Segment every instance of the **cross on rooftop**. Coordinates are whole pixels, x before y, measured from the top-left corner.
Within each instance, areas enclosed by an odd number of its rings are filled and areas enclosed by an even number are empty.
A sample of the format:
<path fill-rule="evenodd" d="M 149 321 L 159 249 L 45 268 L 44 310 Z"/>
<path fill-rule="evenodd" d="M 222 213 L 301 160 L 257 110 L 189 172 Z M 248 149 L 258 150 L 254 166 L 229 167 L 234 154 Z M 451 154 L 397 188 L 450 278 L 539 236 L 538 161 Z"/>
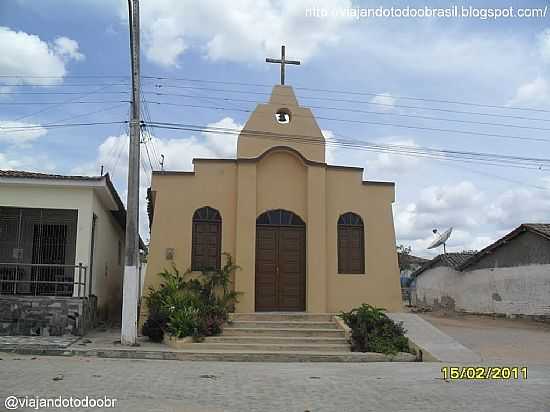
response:
<path fill-rule="evenodd" d="M 300 61 L 290 60 L 286 60 L 285 57 L 285 47 L 283 44 L 281 47 L 281 59 L 266 58 L 266 62 L 271 63 L 276 63 L 281 65 L 281 85 L 285 85 L 285 64 L 287 64 L 300 65 Z"/>

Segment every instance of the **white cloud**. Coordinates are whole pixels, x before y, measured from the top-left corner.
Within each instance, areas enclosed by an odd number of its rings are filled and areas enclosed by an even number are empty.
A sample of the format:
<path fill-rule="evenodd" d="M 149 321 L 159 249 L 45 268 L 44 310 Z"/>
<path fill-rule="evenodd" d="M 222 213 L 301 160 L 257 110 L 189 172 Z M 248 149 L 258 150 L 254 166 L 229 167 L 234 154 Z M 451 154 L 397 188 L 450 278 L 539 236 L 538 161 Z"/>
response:
<path fill-rule="evenodd" d="M 367 159 L 367 173 L 370 174 L 371 172 L 380 174 L 382 173 L 396 175 L 407 173 L 414 168 L 417 168 L 420 161 L 417 157 L 395 154 L 385 152 L 369 156 L 370 160 Z M 391 145 L 398 146 L 402 149 L 408 147 L 413 148 L 418 147 L 413 139 L 408 139 L 402 140 L 394 138 L 389 138 L 381 141 L 381 143 Z"/>
<path fill-rule="evenodd" d="M 518 87 L 515 95 L 511 101 L 508 104 L 512 106 L 517 105 L 527 105 L 532 106 L 549 104 L 550 100 L 550 86 L 548 82 L 545 78 L 539 76 L 533 80 L 522 84 Z"/>
<path fill-rule="evenodd" d="M 69 38 L 63 36 L 55 39 L 54 42 L 54 49 L 56 54 L 62 57 L 67 60 L 73 59 L 77 61 L 84 60 L 85 56 L 79 52 L 79 47 L 78 42 Z"/>
<path fill-rule="evenodd" d="M 474 184 L 468 181 L 463 181 L 456 184 L 439 186 L 429 186 L 419 192 L 417 201 L 401 205 L 397 204 L 395 210 L 395 222 L 397 237 L 401 239 L 403 243 L 411 243 L 425 247 L 432 241 L 431 230 L 435 228 L 443 230 L 449 227 L 453 227 L 458 230 L 469 231 L 479 226 L 483 220 L 481 210 L 484 204 L 484 195 Z"/>
<path fill-rule="evenodd" d="M 550 62 L 550 29 L 548 28 L 539 34 L 538 39 L 538 46 L 540 54 L 542 57 L 546 62 Z"/>
<path fill-rule="evenodd" d="M 364 59 L 359 59 L 353 64 L 366 70 L 373 64 L 403 73 L 406 79 L 425 79 L 435 83 L 438 79 L 447 80 L 457 78 L 467 81 L 469 85 L 480 84 L 480 90 L 498 84 L 501 89 L 507 90 L 502 84 L 514 84 L 518 79 L 536 73 L 537 69 L 533 57 L 533 47 L 520 36 L 512 34 L 470 31 L 463 25 L 455 26 L 433 21 L 422 24 L 412 21 L 400 20 L 397 26 L 385 20 L 370 20 L 360 25 L 355 25 L 353 35 L 345 38 L 345 52 L 360 56 L 369 56 Z M 455 84 L 449 84 L 447 88 L 454 89 Z"/>
<path fill-rule="evenodd" d="M 0 153 L 0 169 L 3 170 L 15 170 L 20 168 L 22 163 L 18 160 L 9 158 L 5 153 Z"/>
<path fill-rule="evenodd" d="M 78 43 L 66 37 L 58 37 L 52 46 L 37 36 L 21 31 L 14 31 L 7 27 L 0 26 L 0 74 L 21 76 L 16 79 L 8 78 L 9 82 L 18 82 L 30 84 L 53 85 L 60 83 L 66 74 L 66 62 L 71 59 L 80 60 L 84 57 L 78 50 Z M 55 76 L 53 77 L 39 77 L 41 76 Z"/>
<path fill-rule="evenodd" d="M 479 205 L 482 200 L 482 194 L 478 188 L 472 183 L 468 181 L 462 181 L 455 185 L 449 186 L 431 186 L 424 189 L 420 192 L 420 198 L 418 204 L 421 209 L 426 212 L 439 212 L 460 209 Z"/>
<path fill-rule="evenodd" d="M 543 177 L 540 182 L 546 186 L 547 190 L 520 188 L 506 190 L 495 196 L 489 196 L 471 182 L 464 181 L 453 184 L 427 187 L 420 192 L 417 201 L 395 205 L 394 218 L 398 243 L 412 246 L 414 252 L 420 255 L 437 255 L 440 251 L 429 251 L 425 249 L 433 239 L 431 232 L 433 228 L 444 229 L 454 227 L 453 233 L 447 245 L 449 251 L 480 250 L 521 224 L 528 222 L 548 222 L 548 210 L 550 210 L 550 177 Z"/>
<path fill-rule="evenodd" d="M 407 174 L 414 170 L 419 170 L 421 161 L 416 157 L 382 151 L 351 150 L 327 144 L 326 149 L 326 162 L 330 164 L 335 164 L 360 167 L 365 168 L 367 177 L 370 179 L 374 177 L 386 180 L 395 178 L 401 175 Z M 413 139 L 400 137 L 388 137 L 375 140 L 374 143 L 384 145 L 384 149 L 388 146 L 394 145 L 400 149 L 414 148 L 418 146 Z M 334 133 L 329 130 L 321 130 L 327 143 L 335 139 Z"/>
<path fill-rule="evenodd" d="M 16 146 L 25 146 L 29 144 L 47 133 L 48 130 L 36 124 L 13 121 L 4 121 L 0 120 L 0 143 Z"/>
<path fill-rule="evenodd" d="M 326 144 L 325 149 L 325 159 L 326 163 L 331 164 L 335 164 L 337 160 L 337 148 L 329 144 Z M 322 130 L 322 133 L 327 143 L 335 139 L 335 137 L 332 131 L 330 130 Z"/>
<path fill-rule="evenodd" d="M 50 173 L 55 170 L 55 164 L 44 154 L 25 155 L 24 153 L 12 152 L 9 153 L 5 152 L 0 152 L 0 169 L 5 170 L 19 170 Z"/>
<path fill-rule="evenodd" d="M 185 44 L 183 32 L 181 26 L 175 19 L 168 17 L 160 17 L 155 19 L 147 26 L 144 39 L 145 51 L 146 57 L 152 61 L 162 66 L 177 66 L 177 58 L 188 48 Z"/>
<path fill-rule="evenodd" d="M 335 17 L 321 20 L 304 15 L 308 7 L 351 7 L 351 0 L 323 1 L 303 0 L 280 2 L 272 0 L 235 0 L 231 2 L 222 2 L 214 0 L 204 0 L 200 2 L 188 0 L 156 0 L 142 3 L 140 8 L 145 56 L 150 60 L 162 66 L 177 66 L 179 58 L 191 46 L 197 46 L 208 59 L 244 62 L 263 62 L 266 57 L 278 57 L 282 43 L 288 47 L 288 57 L 306 60 L 328 46 L 337 43 L 341 29 L 349 19 Z M 127 1 L 120 1 L 121 16 L 127 20 Z"/>
<path fill-rule="evenodd" d="M 487 216 L 488 222 L 493 224 L 498 228 L 506 228 L 513 224 L 518 225 L 521 223 L 535 223 L 539 222 L 546 223 L 550 220 L 548 211 L 550 210 L 550 184 L 547 190 L 528 189 L 520 187 L 508 190 L 498 195 L 491 204 L 489 204 L 484 212 Z"/>
<path fill-rule="evenodd" d="M 386 92 L 387 93 L 382 93 L 375 96 L 370 100 L 370 102 L 377 105 L 378 110 L 385 111 L 390 111 L 394 109 L 394 105 L 396 100 L 391 94 Z"/>
<path fill-rule="evenodd" d="M 148 146 L 154 169 L 158 169 L 158 159 L 154 159 L 153 146 L 157 155 L 165 154 L 165 170 L 188 171 L 193 171 L 192 159 L 197 158 L 219 158 L 236 157 L 237 136 L 230 134 L 201 132 L 197 135 L 193 135 L 183 138 L 159 138 L 152 136 Z M 120 192 L 121 198 L 126 201 L 126 192 L 128 161 L 128 137 L 125 133 L 121 135 L 107 137 L 99 147 L 96 160 L 90 163 L 73 168 L 69 173 L 88 175 L 98 175 L 103 164 L 105 172 L 110 174 Z M 148 233 L 145 196 L 150 179 L 150 173 L 149 166 L 144 171 L 145 167 L 140 167 L 140 197 L 141 201 L 140 225 L 142 235 Z M 228 116 L 206 126 L 210 128 L 224 128 L 241 130 L 243 125 L 237 123 Z M 141 148 L 141 157 L 145 165 L 149 164 L 147 153 L 142 143 Z"/>

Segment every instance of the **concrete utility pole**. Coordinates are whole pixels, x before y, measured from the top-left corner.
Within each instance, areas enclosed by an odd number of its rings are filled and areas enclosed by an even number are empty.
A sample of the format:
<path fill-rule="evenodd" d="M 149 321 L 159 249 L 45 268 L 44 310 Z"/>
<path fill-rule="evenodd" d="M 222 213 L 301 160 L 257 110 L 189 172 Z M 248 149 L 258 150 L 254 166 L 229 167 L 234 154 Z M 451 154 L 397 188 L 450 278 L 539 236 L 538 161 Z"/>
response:
<path fill-rule="evenodd" d="M 129 14 L 132 82 L 132 106 L 130 122 L 129 150 L 127 210 L 125 242 L 125 263 L 123 283 L 123 297 L 121 343 L 125 345 L 135 345 L 137 337 L 137 324 L 139 265 L 139 178 L 140 146 L 140 67 L 139 0 L 128 0 Z"/>

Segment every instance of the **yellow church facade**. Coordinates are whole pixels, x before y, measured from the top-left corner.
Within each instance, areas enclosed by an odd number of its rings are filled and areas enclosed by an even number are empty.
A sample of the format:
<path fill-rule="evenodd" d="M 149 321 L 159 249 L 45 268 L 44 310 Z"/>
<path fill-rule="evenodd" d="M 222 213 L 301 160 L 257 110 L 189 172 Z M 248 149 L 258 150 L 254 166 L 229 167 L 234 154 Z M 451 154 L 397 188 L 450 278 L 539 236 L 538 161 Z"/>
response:
<path fill-rule="evenodd" d="M 291 86 L 274 86 L 269 102 L 257 106 L 238 137 L 237 156 L 233 159 L 194 159 L 194 172 L 159 171 L 153 174 L 151 187 L 152 209 L 151 244 L 143 291 L 160 284 L 159 272 L 175 265 L 179 270 L 217 268 L 224 264 L 224 253 L 230 254 L 240 269 L 235 272 L 234 288 L 242 294 L 236 307 L 236 312 L 296 312 L 331 313 L 350 309 L 365 302 L 394 312 L 401 308 L 401 296 L 392 209 L 395 189 L 393 183 L 363 181 L 363 168 L 328 165 L 325 160 L 325 140 L 310 109 L 299 106 Z"/>

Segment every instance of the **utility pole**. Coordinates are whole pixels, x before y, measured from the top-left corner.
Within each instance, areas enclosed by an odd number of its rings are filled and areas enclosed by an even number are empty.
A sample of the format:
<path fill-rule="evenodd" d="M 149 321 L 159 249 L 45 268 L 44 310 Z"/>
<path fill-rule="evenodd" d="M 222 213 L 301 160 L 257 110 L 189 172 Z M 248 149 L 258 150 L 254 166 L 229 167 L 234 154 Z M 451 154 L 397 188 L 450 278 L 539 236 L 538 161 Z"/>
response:
<path fill-rule="evenodd" d="M 139 184 L 140 140 L 140 67 L 139 0 L 128 0 L 129 12 L 129 21 L 132 81 L 132 107 L 129 128 L 130 133 L 129 140 L 129 154 L 127 200 L 126 232 L 125 237 L 125 262 L 123 284 L 123 297 L 121 343 L 125 345 L 135 345 L 137 337 L 137 325 L 139 265 Z"/>

